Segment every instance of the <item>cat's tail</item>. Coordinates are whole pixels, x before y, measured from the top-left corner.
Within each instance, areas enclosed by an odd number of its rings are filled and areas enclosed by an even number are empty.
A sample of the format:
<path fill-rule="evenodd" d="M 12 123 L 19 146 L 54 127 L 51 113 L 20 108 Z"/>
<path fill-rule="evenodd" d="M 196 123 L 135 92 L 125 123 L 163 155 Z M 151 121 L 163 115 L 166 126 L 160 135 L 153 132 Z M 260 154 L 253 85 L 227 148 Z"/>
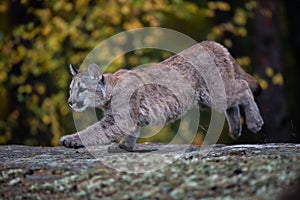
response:
<path fill-rule="evenodd" d="M 259 96 L 261 94 L 262 90 L 261 86 L 260 85 L 256 79 L 252 76 L 249 74 L 245 73 L 244 77 L 242 78 L 247 81 L 250 87 L 251 91 L 252 91 L 254 96 Z"/>
<path fill-rule="evenodd" d="M 256 79 L 252 76 L 244 71 L 241 67 L 235 60 L 236 59 L 232 58 L 232 61 L 234 65 L 235 74 L 235 78 L 240 79 L 242 79 L 248 82 L 250 88 L 253 93 L 254 96 L 259 96 L 261 94 L 262 90 L 261 86 L 260 85 Z"/>

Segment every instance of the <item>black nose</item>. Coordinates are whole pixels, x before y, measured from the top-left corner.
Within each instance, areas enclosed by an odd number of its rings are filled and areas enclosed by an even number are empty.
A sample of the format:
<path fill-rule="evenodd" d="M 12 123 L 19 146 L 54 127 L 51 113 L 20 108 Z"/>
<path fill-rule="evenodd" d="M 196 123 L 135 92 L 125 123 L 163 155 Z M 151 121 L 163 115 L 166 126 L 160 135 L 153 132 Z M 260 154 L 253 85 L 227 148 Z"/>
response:
<path fill-rule="evenodd" d="M 68 101 L 68 105 L 71 106 L 73 105 L 73 102 L 72 101 Z"/>

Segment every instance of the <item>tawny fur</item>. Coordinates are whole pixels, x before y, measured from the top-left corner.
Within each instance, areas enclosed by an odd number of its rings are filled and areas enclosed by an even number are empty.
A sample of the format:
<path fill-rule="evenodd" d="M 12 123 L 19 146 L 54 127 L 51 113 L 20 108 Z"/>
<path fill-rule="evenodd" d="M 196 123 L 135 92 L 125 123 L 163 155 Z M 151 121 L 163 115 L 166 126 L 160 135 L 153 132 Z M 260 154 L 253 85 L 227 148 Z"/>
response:
<path fill-rule="evenodd" d="M 99 67 L 94 64 L 89 65 L 87 72 L 78 72 L 71 66 L 71 72 L 73 75 L 73 79 L 70 85 L 70 96 L 68 101 L 71 108 L 77 111 L 81 111 L 89 107 L 98 107 L 102 109 L 105 114 L 103 119 L 85 129 L 74 134 L 65 136 L 60 139 L 60 143 L 66 147 L 77 148 L 87 145 L 101 144 L 120 139 L 119 147 L 128 150 L 132 150 L 139 133 L 139 127 L 164 123 L 178 119 L 182 116 L 195 105 L 201 105 L 205 107 L 211 107 L 221 112 L 225 112 L 225 115 L 228 122 L 230 131 L 234 137 L 239 137 L 241 133 L 240 114 L 240 107 L 244 110 L 247 127 L 253 132 L 258 132 L 263 127 L 263 121 L 258 108 L 254 100 L 253 93 L 260 93 L 260 87 L 256 80 L 249 74 L 244 71 L 230 54 L 226 48 L 216 42 L 206 41 L 197 44 L 181 52 L 177 55 L 171 57 L 157 65 L 145 69 L 125 70 L 120 70 L 113 74 L 102 74 Z M 130 80 L 134 77 L 141 79 L 150 77 L 152 73 L 157 72 L 168 81 L 169 80 L 171 85 L 179 77 L 174 77 L 170 76 L 170 72 L 178 73 L 183 79 L 177 84 L 186 84 L 187 80 L 189 85 L 193 90 L 192 96 L 183 89 L 179 90 L 177 95 L 165 85 L 148 83 L 143 85 L 133 92 L 130 98 L 129 105 L 129 112 L 132 123 L 126 130 L 117 124 L 118 114 L 113 110 L 112 99 L 119 94 L 115 90 L 117 84 L 123 80 Z M 215 104 L 212 97 L 203 74 L 197 69 L 202 67 L 204 54 L 209 57 L 218 70 L 224 84 L 226 96 L 226 107 Z M 137 82 L 132 80 L 132 85 Z M 185 88 L 185 85 L 181 85 L 181 88 Z M 125 91 L 127 86 L 124 86 Z"/>

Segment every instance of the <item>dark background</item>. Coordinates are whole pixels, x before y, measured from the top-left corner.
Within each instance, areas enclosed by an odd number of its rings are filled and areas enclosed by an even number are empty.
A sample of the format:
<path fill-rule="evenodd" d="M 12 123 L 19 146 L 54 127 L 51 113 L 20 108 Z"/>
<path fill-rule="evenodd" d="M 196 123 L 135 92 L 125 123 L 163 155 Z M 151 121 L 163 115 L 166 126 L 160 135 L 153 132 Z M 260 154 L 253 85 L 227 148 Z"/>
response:
<path fill-rule="evenodd" d="M 264 92 L 257 98 L 265 123 L 264 130 L 257 134 L 249 133 L 245 127 L 242 137 L 237 140 L 229 138 L 226 126 L 219 143 L 254 143 L 277 142 L 300 142 L 299 125 L 299 85 L 298 81 L 300 49 L 300 25 L 298 14 L 300 7 L 300 1 L 269 0 L 213 1 L 200 0 L 188 1 L 175 0 L 163 1 L 154 0 L 134 1 L 112 0 L 108 1 L 78 0 L 71 1 L 65 0 L 58 1 L 30 0 L 3 0 L 0 4 L 0 144 L 53 145 L 58 145 L 59 138 L 63 135 L 75 132 L 72 114 L 66 103 L 69 84 L 71 77 L 68 71 L 68 64 L 79 66 L 84 59 L 93 48 L 102 41 L 120 32 L 136 28 L 153 26 L 174 29 L 187 35 L 198 41 L 213 40 L 224 44 L 245 70 L 254 75 L 259 80 Z M 121 68 L 132 68 L 141 64 L 152 62 L 158 62 L 171 55 L 167 52 L 146 50 L 132 52 L 121 57 L 111 64 L 110 71 L 115 71 Z M 179 126 L 175 124 L 168 125 L 156 136 L 147 140 L 167 142 Z M 207 123 L 205 119 L 199 129 L 199 135 L 194 139 L 194 144 L 201 144 Z"/>

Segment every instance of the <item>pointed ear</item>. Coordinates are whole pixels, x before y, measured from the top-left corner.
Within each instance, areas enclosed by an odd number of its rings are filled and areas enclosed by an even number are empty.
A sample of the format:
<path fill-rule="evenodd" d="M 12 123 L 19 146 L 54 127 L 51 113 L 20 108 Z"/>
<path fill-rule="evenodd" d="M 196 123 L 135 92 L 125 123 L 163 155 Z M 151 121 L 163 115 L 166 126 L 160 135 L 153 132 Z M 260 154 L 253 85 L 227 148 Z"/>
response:
<path fill-rule="evenodd" d="M 72 64 L 69 65 L 70 71 L 70 72 L 74 77 L 78 72 L 78 70 L 72 66 Z"/>
<path fill-rule="evenodd" d="M 89 64 L 88 68 L 87 72 L 88 70 L 88 73 L 93 80 L 100 81 L 103 79 L 103 75 L 100 69 L 97 64 Z"/>

